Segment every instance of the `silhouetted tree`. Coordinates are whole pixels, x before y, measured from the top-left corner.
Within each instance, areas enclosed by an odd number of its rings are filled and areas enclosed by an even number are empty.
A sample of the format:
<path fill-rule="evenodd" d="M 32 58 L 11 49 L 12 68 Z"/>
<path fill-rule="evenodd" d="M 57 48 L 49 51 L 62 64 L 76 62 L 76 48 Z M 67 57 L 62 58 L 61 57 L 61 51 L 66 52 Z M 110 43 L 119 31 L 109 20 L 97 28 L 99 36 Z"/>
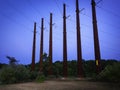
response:
<path fill-rule="evenodd" d="M 9 59 L 9 63 L 11 66 L 15 66 L 17 64 L 18 60 L 15 59 L 15 57 L 6 56 L 7 59 Z"/>

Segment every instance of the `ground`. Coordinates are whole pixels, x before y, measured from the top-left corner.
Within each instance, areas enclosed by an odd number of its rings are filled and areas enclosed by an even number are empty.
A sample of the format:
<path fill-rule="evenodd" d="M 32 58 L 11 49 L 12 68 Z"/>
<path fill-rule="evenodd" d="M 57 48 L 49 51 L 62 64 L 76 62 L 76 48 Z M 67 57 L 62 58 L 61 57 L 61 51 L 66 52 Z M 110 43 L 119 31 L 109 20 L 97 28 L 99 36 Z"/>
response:
<path fill-rule="evenodd" d="M 119 85 L 116 85 L 115 83 L 95 82 L 83 80 L 48 80 L 42 83 L 31 82 L 27 83 L 14 84 L 8 85 L 0 85 L 0 90 L 120 90 L 120 89 Z"/>

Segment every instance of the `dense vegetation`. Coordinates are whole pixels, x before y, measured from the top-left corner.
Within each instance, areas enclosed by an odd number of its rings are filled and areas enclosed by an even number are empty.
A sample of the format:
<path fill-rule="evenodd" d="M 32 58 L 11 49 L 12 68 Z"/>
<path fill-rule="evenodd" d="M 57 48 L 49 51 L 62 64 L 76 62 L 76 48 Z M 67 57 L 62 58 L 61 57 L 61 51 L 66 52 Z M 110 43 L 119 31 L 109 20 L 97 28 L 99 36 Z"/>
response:
<path fill-rule="evenodd" d="M 96 80 L 103 81 L 116 82 L 120 82 L 120 62 L 116 62 L 118 63 L 113 63 L 113 65 L 107 65 L 103 71 L 102 69 L 102 71 L 96 78 Z"/>
<path fill-rule="evenodd" d="M 32 81 L 43 82 L 45 80 L 46 76 L 47 78 L 51 76 L 48 76 L 49 62 L 49 58 L 45 56 L 43 64 L 43 73 L 39 73 L 39 63 L 36 63 L 35 66 L 35 71 L 30 71 L 31 69 L 31 65 L 22 65 L 18 64 L 16 59 L 12 57 L 8 57 L 7 55 L 7 57 L 9 60 L 9 64 L 0 64 L 0 83 L 3 84 L 14 83 L 25 82 Z M 83 60 L 83 65 L 84 75 L 85 77 L 94 78 L 96 80 L 103 81 L 120 82 L 120 71 L 119 73 L 120 67 L 120 62 L 119 62 L 116 60 L 101 60 L 101 64 L 102 70 L 100 74 L 98 76 L 96 73 L 96 69 L 94 60 L 89 60 L 87 61 Z M 63 76 L 63 62 L 61 61 L 57 61 L 53 63 L 53 74 L 52 78 L 58 78 Z M 73 61 L 68 61 L 68 77 L 77 77 L 77 64 L 76 60 L 71 60 Z"/>

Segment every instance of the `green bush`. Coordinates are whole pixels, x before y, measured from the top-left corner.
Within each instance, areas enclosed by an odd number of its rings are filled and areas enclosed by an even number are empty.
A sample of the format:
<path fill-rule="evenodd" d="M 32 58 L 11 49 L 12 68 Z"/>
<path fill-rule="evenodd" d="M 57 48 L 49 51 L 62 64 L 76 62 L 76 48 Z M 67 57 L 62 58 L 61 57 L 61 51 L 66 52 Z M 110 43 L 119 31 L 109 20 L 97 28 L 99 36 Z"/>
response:
<path fill-rule="evenodd" d="M 9 66 L 3 67 L 0 71 L 0 82 L 4 84 L 16 83 L 21 82 L 29 81 L 30 79 L 30 71 L 22 65 L 17 65 L 17 66 L 13 68 L 14 67 Z"/>
<path fill-rule="evenodd" d="M 118 82 L 120 82 L 120 62 L 116 63 L 112 64 L 114 65 L 107 65 L 103 71 L 96 77 L 97 80 L 104 81 Z"/>
<path fill-rule="evenodd" d="M 36 71 L 31 71 L 30 74 L 30 80 L 35 80 L 39 73 Z"/>
<path fill-rule="evenodd" d="M 18 65 L 15 69 L 15 77 L 17 80 L 17 82 L 23 82 L 31 80 L 30 79 L 30 72 L 26 67 L 22 65 Z"/>
<path fill-rule="evenodd" d="M 41 83 L 45 81 L 45 76 L 43 75 L 38 75 L 36 79 L 36 83 L 37 82 Z"/>
<path fill-rule="evenodd" d="M 13 68 L 8 66 L 3 68 L 0 70 L 0 82 L 4 84 L 13 83 L 17 82 L 16 78 L 15 77 L 15 73 Z"/>

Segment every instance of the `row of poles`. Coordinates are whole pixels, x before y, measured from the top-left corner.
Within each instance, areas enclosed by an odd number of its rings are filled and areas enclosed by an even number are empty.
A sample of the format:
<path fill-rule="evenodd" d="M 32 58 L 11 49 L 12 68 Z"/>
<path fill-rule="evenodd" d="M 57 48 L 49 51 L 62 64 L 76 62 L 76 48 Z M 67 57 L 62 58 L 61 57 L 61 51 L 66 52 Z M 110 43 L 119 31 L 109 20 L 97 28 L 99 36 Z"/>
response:
<path fill-rule="evenodd" d="M 80 20 L 79 13 L 80 13 L 78 0 L 76 0 L 76 23 L 77 45 L 77 73 L 78 77 L 84 77 L 83 73 L 82 60 L 82 55 L 81 40 Z M 94 0 L 91 0 L 92 10 L 93 27 L 94 43 L 95 60 L 96 64 L 96 72 L 99 73 L 101 69 L 100 68 L 100 58 L 101 60 L 100 53 L 99 41 L 98 34 L 97 22 L 96 17 L 96 7 L 95 9 L 96 4 Z M 63 4 L 63 76 L 66 77 L 68 76 L 67 61 L 67 41 L 66 26 L 66 4 Z M 53 75 L 52 66 L 52 59 L 53 61 L 52 55 L 53 57 L 52 52 L 52 24 L 53 26 L 52 21 L 52 13 L 50 13 L 50 27 L 49 42 L 49 69 L 48 73 L 49 75 Z M 39 57 L 40 63 L 40 67 L 39 69 L 41 73 L 43 69 L 42 65 L 43 63 L 43 44 L 44 28 L 44 20 L 42 17 L 41 22 L 41 31 L 40 46 L 40 59 Z M 35 57 L 36 41 L 36 23 L 34 23 L 34 30 L 33 43 L 32 58 L 32 67 L 31 65 L 32 72 L 34 70 L 35 66 Z"/>

